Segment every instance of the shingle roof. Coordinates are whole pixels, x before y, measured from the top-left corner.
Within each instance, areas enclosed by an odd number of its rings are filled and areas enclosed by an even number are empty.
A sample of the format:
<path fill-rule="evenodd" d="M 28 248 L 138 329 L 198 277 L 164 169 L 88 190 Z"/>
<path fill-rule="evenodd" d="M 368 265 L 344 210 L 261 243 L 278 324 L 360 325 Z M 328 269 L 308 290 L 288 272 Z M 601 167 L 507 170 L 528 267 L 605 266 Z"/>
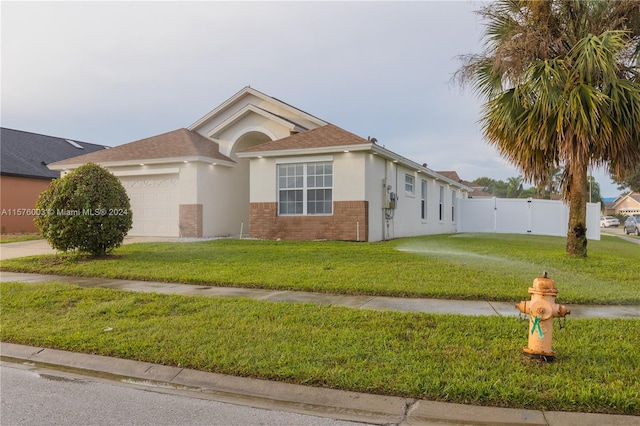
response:
<path fill-rule="evenodd" d="M 456 171 L 437 171 L 437 173 L 446 177 L 456 182 L 462 183 L 462 179 L 459 176 Z M 467 184 L 466 181 L 465 184 Z"/>
<path fill-rule="evenodd" d="M 339 146 L 343 146 L 367 144 L 372 142 L 331 124 L 328 124 L 323 126 L 287 137 L 251 147 L 241 152 L 257 152 L 317 148 Z"/>
<path fill-rule="evenodd" d="M 83 154 L 88 152 L 105 151 L 105 146 L 72 140 L 72 142 L 82 147 L 82 149 L 76 147 L 67 139 L 0 127 L 0 172 L 4 175 L 20 176 L 46 179 L 59 178 L 60 172 L 47 169 L 47 164 Z"/>
<path fill-rule="evenodd" d="M 233 162 L 233 160 L 220 153 L 218 144 L 195 132 L 184 128 L 125 144 L 100 152 L 93 153 L 67 160 L 56 162 L 56 166 L 79 164 L 90 162 L 102 163 L 124 161 L 134 161 L 197 156 Z"/>

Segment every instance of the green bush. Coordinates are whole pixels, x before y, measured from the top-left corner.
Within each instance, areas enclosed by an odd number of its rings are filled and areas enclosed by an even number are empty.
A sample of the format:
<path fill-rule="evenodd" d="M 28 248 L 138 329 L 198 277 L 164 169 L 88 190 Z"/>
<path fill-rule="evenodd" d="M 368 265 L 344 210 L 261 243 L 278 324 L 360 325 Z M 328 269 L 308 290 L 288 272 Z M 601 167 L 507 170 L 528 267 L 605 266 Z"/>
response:
<path fill-rule="evenodd" d="M 132 215 L 129 198 L 124 188 L 118 179 L 106 169 L 94 163 L 86 163 L 62 178 L 53 180 L 49 188 L 40 195 L 36 203 L 38 214 L 34 221 L 41 234 L 55 249 L 63 251 L 76 250 L 94 255 L 103 255 L 121 245 L 125 236 L 132 226 Z"/>

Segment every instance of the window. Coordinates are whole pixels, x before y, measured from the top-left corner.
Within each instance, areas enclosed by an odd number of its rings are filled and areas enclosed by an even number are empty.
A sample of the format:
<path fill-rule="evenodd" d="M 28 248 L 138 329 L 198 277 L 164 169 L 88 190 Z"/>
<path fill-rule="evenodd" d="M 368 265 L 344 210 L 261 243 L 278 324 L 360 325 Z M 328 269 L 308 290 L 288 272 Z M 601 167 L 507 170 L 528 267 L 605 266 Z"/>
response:
<path fill-rule="evenodd" d="M 278 165 L 278 211 L 280 215 L 303 215 L 332 214 L 332 162 L 318 162 L 316 163 L 306 163 L 284 164 Z"/>
<path fill-rule="evenodd" d="M 427 181 L 423 180 L 421 182 L 421 219 L 426 221 L 427 217 L 426 205 L 427 201 Z"/>
<path fill-rule="evenodd" d="M 409 194 L 414 194 L 414 176 L 407 174 L 405 176 L 405 192 Z"/>
<path fill-rule="evenodd" d="M 439 220 L 443 222 L 444 214 L 444 187 L 440 185 L 439 190 L 440 190 L 439 197 Z"/>
<path fill-rule="evenodd" d="M 456 196 L 456 192 L 452 190 L 452 194 L 451 213 L 451 221 L 454 222 L 455 222 L 455 212 Z"/>

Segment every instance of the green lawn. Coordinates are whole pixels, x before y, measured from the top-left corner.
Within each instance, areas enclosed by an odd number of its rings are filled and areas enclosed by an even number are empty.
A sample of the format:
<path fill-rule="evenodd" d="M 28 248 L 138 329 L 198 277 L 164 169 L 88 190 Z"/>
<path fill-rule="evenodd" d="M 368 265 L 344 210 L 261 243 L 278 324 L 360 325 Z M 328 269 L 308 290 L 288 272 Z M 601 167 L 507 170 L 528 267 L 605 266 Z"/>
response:
<path fill-rule="evenodd" d="M 304 304 L 274 303 L 244 299 L 211 298 L 141 293 L 58 284 L 2 283 L 0 305 L 2 316 L 0 337 L 2 341 L 125 358 L 208 371 L 340 389 L 462 403 L 549 410 L 577 411 L 640 415 L 640 333 L 640 320 L 568 319 L 565 330 L 555 330 L 554 341 L 558 356 L 554 363 L 540 363 L 522 355 L 521 348 L 527 344 L 528 322 L 513 318 L 387 312 Z"/>
<path fill-rule="evenodd" d="M 116 250 L 112 256 L 96 259 L 73 255 L 51 255 L 3 261 L 0 266 L 2 270 L 85 276 L 92 276 L 227 286 L 314 291 L 332 293 L 516 301 L 529 297 L 527 290 L 534 278 L 547 271 L 560 291 L 558 300 L 562 303 L 640 304 L 640 246 L 616 237 L 604 235 L 601 241 L 589 241 L 589 257 L 585 259 L 570 258 L 564 254 L 565 238 L 538 236 L 494 234 L 454 234 L 410 238 L 377 243 L 258 241 L 229 239 L 184 243 L 150 243 L 125 245 Z"/>

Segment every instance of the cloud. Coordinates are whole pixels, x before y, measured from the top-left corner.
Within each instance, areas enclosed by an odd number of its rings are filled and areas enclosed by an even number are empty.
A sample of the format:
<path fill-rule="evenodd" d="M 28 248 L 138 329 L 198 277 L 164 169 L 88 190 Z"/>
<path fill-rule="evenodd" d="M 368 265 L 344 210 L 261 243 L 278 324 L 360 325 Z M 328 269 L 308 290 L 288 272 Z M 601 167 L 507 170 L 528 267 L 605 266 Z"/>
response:
<path fill-rule="evenodd" d="M 483 175 L 501 178 L 517 175 L 483 139 L 477 124 L 480 103 L 470 91 L 462 91 L 449 82 L 460 65 L 455 56 L 480 50 L 480 25 L 473 12 L 479 3 L 464 1 L 427 1 L 419 2 L 2 2 L 2 126 L 115 146 L 192 124 L 247 84 L 361 136 L 374 136 L 390 149 L 437 170 L 455 169 L 467 180 Z"/>

